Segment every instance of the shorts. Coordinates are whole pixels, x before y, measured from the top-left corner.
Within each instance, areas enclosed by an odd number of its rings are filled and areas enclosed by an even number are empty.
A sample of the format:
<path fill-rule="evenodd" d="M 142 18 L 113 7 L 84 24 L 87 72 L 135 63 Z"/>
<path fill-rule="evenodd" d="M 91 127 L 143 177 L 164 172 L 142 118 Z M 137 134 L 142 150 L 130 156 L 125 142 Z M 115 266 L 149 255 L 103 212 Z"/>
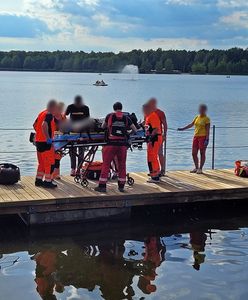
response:
<path fill-rule="evenodd" d="M 206 149 L 206 146 L 204 145 L 206 138 L 206 136 L 202 136 L 198 137 L 199 136 L 194 136 L 193 141 L 192 150 L 195 151 L 202 150 Z"/>

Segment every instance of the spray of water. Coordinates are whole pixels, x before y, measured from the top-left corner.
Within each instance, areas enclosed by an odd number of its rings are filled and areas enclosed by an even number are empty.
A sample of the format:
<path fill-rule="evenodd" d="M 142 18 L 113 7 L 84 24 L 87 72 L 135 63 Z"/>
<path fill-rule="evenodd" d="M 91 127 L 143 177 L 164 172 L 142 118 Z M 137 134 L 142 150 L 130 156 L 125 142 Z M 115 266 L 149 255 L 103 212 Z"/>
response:
<path fill-rule="evenodd" d="M 139 70 L 138 66 L 134 65 L 130 65 L 132 64 L 128 65 L 127 65 L 123 68 L 122 73 L 127 74 L 139 74 Z"/>

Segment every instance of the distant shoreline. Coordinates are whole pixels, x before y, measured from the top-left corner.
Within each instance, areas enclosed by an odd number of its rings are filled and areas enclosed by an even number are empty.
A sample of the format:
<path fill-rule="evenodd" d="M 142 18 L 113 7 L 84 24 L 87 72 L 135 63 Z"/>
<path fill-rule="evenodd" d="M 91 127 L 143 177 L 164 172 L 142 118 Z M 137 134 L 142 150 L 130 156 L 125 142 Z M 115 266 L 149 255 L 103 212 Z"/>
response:
<path fill-rule="evenodd" d="M 46 51 L 18 51 L 0 52 L 0 71 L 7 71 L 62 72 L 105 73 L 120 73 L 127 68 L 130 70 L 137 70 L 141 74 L 202 74 L 225 75 L 229 76 L 238 75 L 248 75 L 248 49 L 237 48 L 233 48 L 226 50 L 220 50 L 216 49 L 210 50 L 188 51 L 184 50 L 164 50 L 160 48 L 156 50 L 149 50 L 145 51 L 139 50 L 134 50 L 127 52 L 121 52 L 117 53 L 109 52 L 86 52 L 80 51 L 76 52 L 66 51 L 56 51 L 52 52 Z"/>
<path fill-rule="evenodd" d="M 233 74 L 225 73 L 227 74 L 209 73 L 172 73 L 159 73 L 153 72 L 141 73 L 141 72 L 136 74 L 130 73 L 124 73 L 116 71 L 112 71 L 106 72 L 108 71 L 103 72 L 85 71 L 76 71 L 70 70 L 66 71 L 50 70 L 42 70 L 36 69 L 38 70 L 22 69 L 1 69 L 0 67 L 0 72 L 16 72 L 41 73 L 73 73 L 78 74 L 80 73 L 85 74 L 89 73 L 90 74 L 95 74 L 99 75 L 101 72 L 101 75 L 106 74 L 117 74 L 136 75 L 182 75 L 202 76 L 206 75 L 213 76 L 248 76 L 248 74 Z"/>

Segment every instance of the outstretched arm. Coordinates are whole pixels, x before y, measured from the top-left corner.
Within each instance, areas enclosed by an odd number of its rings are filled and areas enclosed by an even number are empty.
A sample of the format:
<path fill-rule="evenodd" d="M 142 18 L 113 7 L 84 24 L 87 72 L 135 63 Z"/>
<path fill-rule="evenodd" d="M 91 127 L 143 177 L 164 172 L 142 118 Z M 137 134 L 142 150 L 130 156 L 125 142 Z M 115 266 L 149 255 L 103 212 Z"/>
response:
<path fill-rule="evenodd" d="M 194 125 L 194 120 L 193 122 L 184 127 L 180 128 L 178 128 L 178 131 L 182 131 L 192 128 Z"/>

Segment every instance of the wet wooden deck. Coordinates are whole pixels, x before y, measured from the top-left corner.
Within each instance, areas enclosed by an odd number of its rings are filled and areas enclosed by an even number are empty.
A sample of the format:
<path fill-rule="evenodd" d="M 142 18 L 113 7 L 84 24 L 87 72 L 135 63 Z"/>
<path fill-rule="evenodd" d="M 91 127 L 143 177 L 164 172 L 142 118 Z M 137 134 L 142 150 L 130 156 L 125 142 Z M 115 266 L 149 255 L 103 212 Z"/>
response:
<path fill-rule="evenodd" d="M 232 170 L 224 169 L 222 170 L 213 170 L 205 171 L 204 175 L 191 174 L 187 171 L 174 171 L 168 172 L 168 177 L 163 177 L 161 184 L 151 184 L 147 183 L 147 177 L 146 173 L 135 173 L 131 174 L 135 180 L 135 185 L 127 188 L 125 193 L 118 192 L 116 182 L 109 182 L 108 194 L 102 194 L 96 193 L 93 189 L 97 183 L 90 181 L 89 188 L 84 188 L 79 184 L 74 183 L 73 178 L 69 176 L 63 176 L 58 183 L 59 188 L 52 190 L 34 187 L 34 177 L 22 177 L 21 182 L 13 186 L 0 186 L 0 215 L 7 214 L 49 212 L 87 209 L 110 208 L 118 208 L 149 205 L 169 204 L 176 203 L 186 203 L 204 201 L 233 200 L 248 200 L 248 179 L 236 177 Z"/>

